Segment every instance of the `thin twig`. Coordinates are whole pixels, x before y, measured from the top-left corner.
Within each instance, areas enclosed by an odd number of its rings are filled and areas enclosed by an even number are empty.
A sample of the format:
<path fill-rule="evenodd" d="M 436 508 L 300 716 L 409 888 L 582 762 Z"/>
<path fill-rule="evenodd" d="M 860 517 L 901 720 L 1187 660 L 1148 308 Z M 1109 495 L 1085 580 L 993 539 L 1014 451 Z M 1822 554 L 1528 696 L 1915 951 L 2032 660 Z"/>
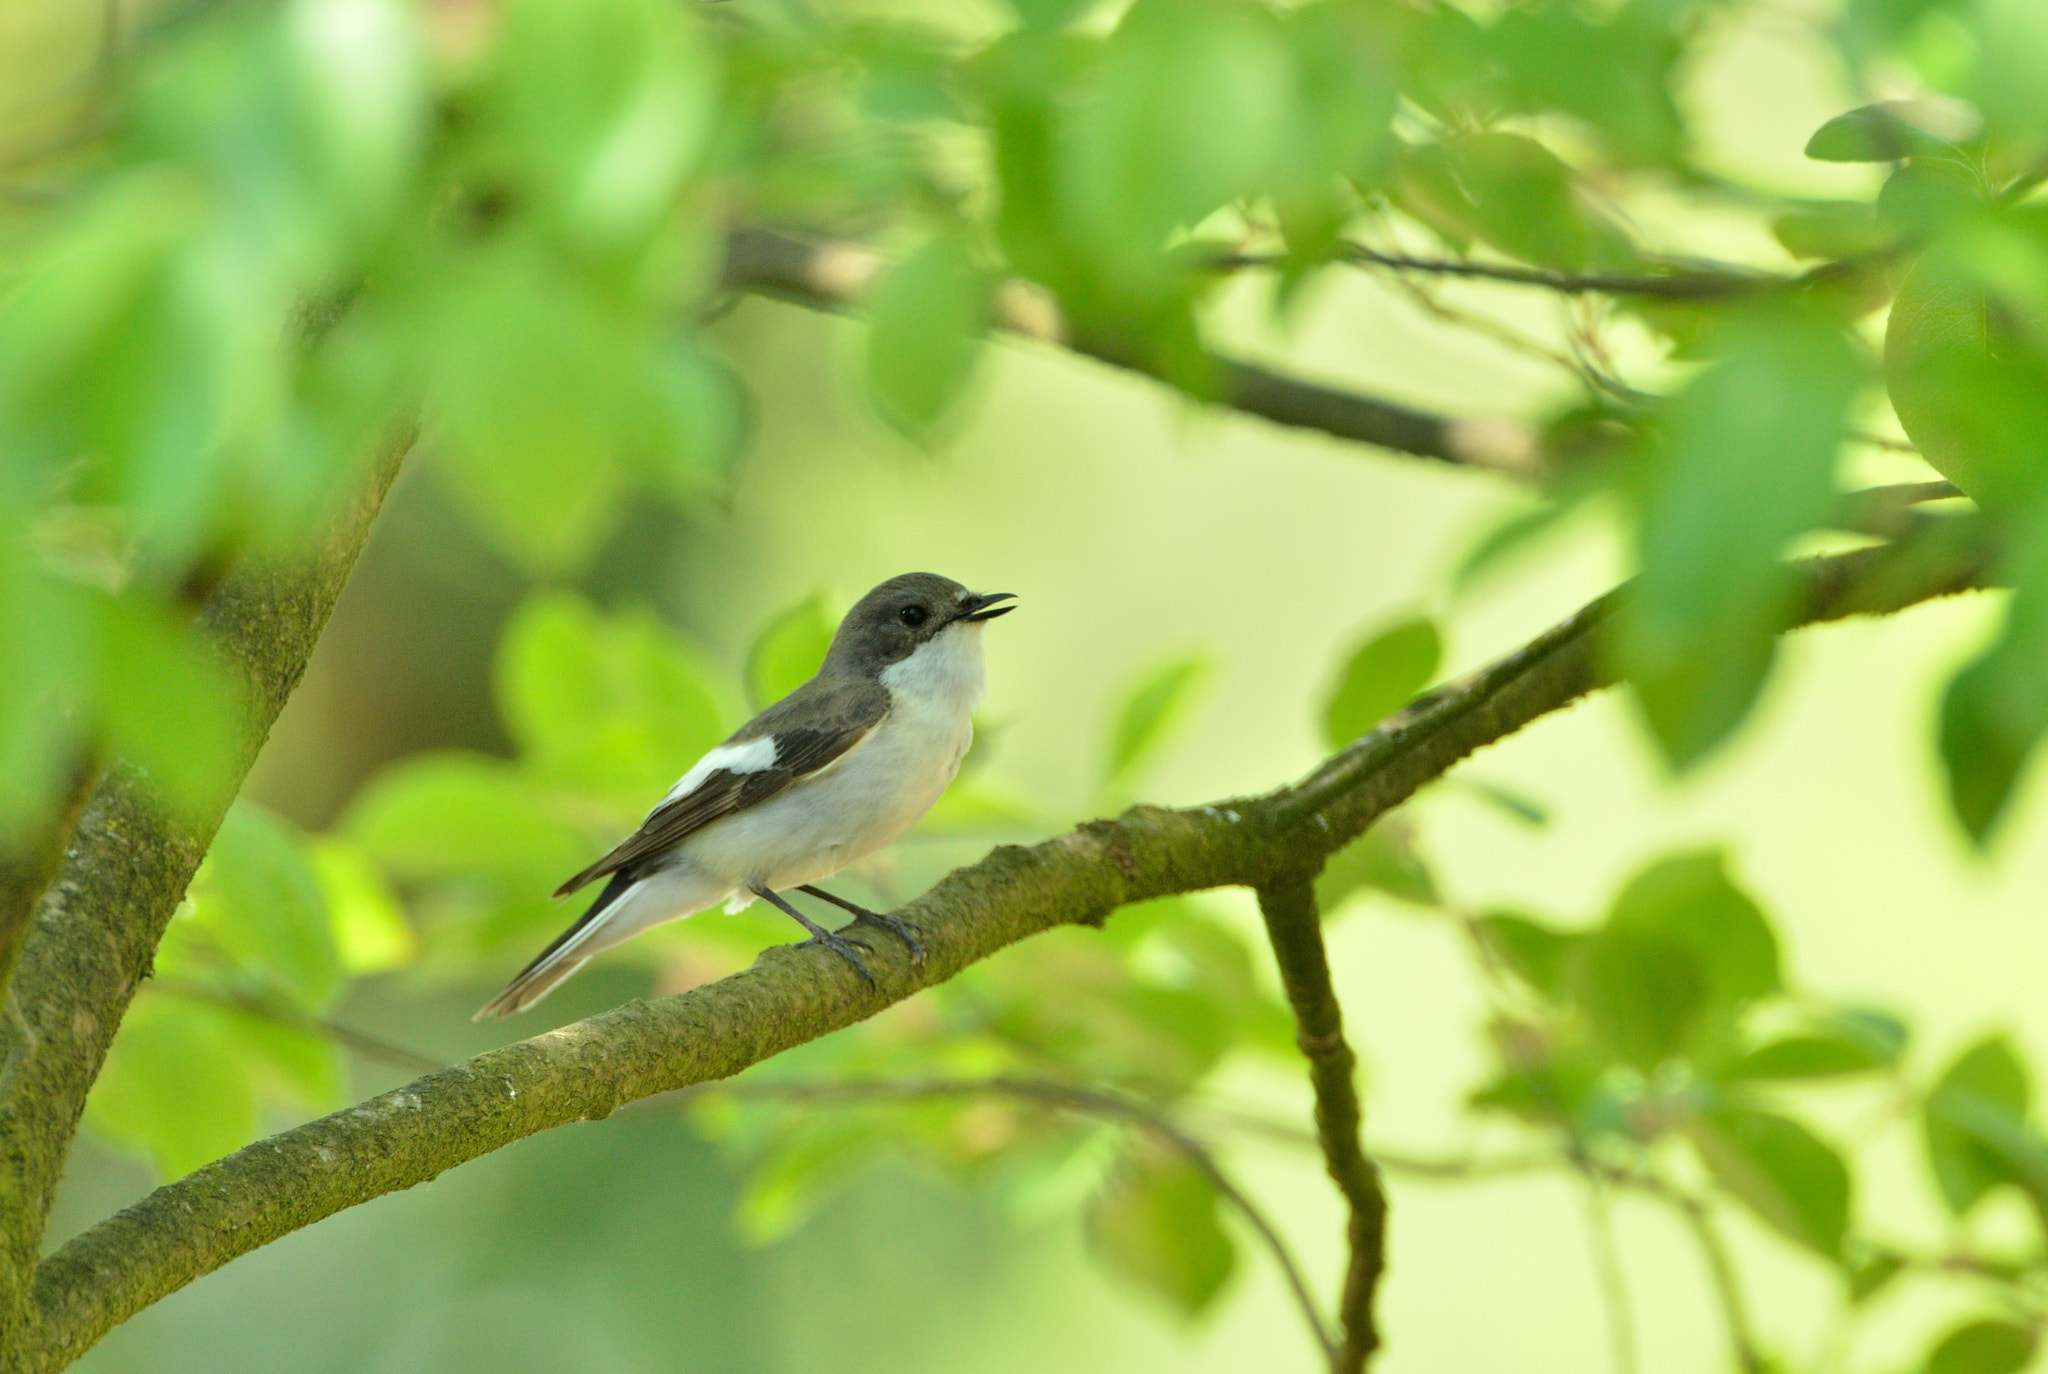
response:
<path fill-rule="evenodd" d="M 1356 1088 L 1354 1055 L 1343 1034 L 1341 1008 L 1332 983 L 1312 879 L 1305 875 L 1258 888 L 1257 896 L 1282 982 L 1295 1018 L 1297 1043 L 1309 1062 L 1319 1140 L 1328 1173 L 1347 1203 L 1348 1262 L 1339 1311 L 1345 1337 L 1331 1364 L 1333 1374 L 1358 1374 L 1381 1344 L 1372 1309 L 1378 1285 L 1384 1271 L 1387 1202 L 1376 1166 L 1363 1150 L 1362 1111 Z"/>
<path fill-rule="evenodd" d="M 1230 1178 L 1207 1147 L 1155 1106 L 1121 1093 L 1046 1080 L 998 1076 L 986 1078 L 816 1082 L 765 1080 L 698 1085 L 664 1097 L 669 1101 L 686 1100 L 709 1094 L 813 1102 L 904 1102 L 978 1095 L 1006 1096 L 1080 1114 L 1115 1119 L 1141 1127 L 1183 1155 L 1244 1218 L 1265 1245 L 1283 1275 L 1305 1324 L 1327 1358 L 1335 1360 L 1338 1345 L 1321 1316 L 1302 1270 L 1278 1230 L 1255 1202 Z"/>
<path fill-rule="evenodd" d="M 1597 1174 L 1587 1168 L 1581 1171 L 1584 1184 L 1588 1241 L 1608 1323 L 1613 1374 L 1637 1374 L 1639 1366 L 1633 1312 L 1614 1229 L 1609 1203 Z"/>

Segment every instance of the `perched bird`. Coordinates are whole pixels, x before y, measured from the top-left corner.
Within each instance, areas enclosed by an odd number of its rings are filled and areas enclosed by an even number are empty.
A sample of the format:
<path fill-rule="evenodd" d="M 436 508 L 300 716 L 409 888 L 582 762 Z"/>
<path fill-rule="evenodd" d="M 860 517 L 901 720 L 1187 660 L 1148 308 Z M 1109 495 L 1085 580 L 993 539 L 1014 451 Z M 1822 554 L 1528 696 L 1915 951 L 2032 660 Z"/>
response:
<path fill-rule="evenodd" d="M 656 925 L 695 914 L 723 901 L 732 912 L 763 898 L 805 926 L 813 942 L 831 949 L 873 983 L 855 948 L 869 946 L 818 926 L 780 894 L 793 888 L 852 912 L 856 922 L 888 929 L 921 961 L 923 952 L 913 929 L 811 885 L 888 846 L 918 822 L 951 783 L 972 740 L 972 712 L 984 693 L 983 624 L 1013 609 L 1011 593 L 978 594 L 935 574 L 909 573 L 885 581 L 863 597 L 842 620 L 818 674 L 754 718 L 687 771 L 632 835 L 556 890 L 562 897 L 600 878 L 610 879 L 595 902 L 476 1016 L 508 1016 L 532 1006 L 596 954 Z"/>

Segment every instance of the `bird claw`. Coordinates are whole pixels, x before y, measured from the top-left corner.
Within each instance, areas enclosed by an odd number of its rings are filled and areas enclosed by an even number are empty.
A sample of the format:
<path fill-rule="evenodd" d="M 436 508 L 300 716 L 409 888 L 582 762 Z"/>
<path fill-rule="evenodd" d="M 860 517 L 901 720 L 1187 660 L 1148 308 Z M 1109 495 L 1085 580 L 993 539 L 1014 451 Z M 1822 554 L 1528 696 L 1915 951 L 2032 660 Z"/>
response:
<path fill-rule="evenodd" d="M 925 961 L 925 949 L 918 935 L 916 927 L 905 921 L 883 914 L 864 910 L 857 915 L 853 924 L 868 924 L 878 926 L 888 931 L 904 944 L 910 955 L 914 965 L 923 965 Z"/>
<path fill-rule="evenodd" d="M 857 939 L 852 939 L 827 931 L 821 931 L 799 944 L 795 948 L 804 948 L 816 945 L 829 949 L 848 962 L 871 987 L 875 986 L 875 979 L 855 951 L 856 947 L 872 953 L 872 946 Z"/>

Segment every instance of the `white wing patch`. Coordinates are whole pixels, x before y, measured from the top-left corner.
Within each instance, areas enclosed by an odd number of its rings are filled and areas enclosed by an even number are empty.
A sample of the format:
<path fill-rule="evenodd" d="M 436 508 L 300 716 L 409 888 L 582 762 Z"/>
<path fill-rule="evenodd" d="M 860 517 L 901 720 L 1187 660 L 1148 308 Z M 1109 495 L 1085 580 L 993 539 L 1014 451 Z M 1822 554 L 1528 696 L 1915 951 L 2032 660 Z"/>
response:
<path fill-rule="evenodd" d="M 778 751 L 773 736 L 763 736 L 737 745 L 721 745 L 708 752 L 679 780 L 653 809 L 657 811 L 663 806 L 690 794 L 713 773 L 721 770 L 736 774 L 759 772 L 774 767 Z"/>

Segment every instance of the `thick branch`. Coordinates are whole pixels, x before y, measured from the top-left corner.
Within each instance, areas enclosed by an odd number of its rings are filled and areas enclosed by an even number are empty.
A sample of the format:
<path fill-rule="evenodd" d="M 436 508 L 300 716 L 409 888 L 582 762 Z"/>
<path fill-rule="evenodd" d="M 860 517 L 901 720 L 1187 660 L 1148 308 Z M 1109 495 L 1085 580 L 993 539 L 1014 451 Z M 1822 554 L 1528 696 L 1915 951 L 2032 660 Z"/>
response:
<path fill-rule="evenodd" d="M 45 1220 L 83 1105 L 130 999 L 151 966 L 153 952 L 234 793 L 232 786 L 195 815 L 175 820 L 159 804 L 143 776 L 117 765 L 92 789 L 54 882 L 44 894 L 22 948 L 0 1025 L 0 1258 L 20 1287 L 0 1347 L 0 1363 L 10 1369 L 27 1367 L 29 1278 L 35 1272 Z M 315 557 L 299 567 L 246 567 L 219 586 L 202 610 L 201 627 L 244 682 L 250 707 L 232 774 L 237 788 L 306 663 L 404 451 L 399 444 L 376 467 Z"/>
<path fill-rule="evenodd" d="M 685 994 L 626 1006 L 476 1057 L 360 1105 L 276 1135 L 174 1182 L 76 1238 L 44 1262 L 35 1285 L 44 1343 L 34 1369 L 58 1369 L 127 1317 L 231 1259 L 343 1209 L 430 1179 L 447 1169 L 549 1127 L 603 1117 L 629 1101 L 728 1076 L 792 1047 L 853 1024 L 1026 937 L 1063 924 L 1099 924 L 1124 903 L 1227 885 L 1262 887 L 1295 880 L 1461 758 L 1611 680 L 1595 663 L 1592 630 L 1609 614 L 1610 596 L 1488 668 L 1421 698 L 1295 785 L 1270 795 L 1184 810 L 1139 807 L 1029 848 L 1006 846 L 946 878 L 899 914 L 921 927 L 928 957 L 918 966 L 889 941 L 870 956 L 874 987 L 825 949 L 770 948 L 751 969 Z M 1984 570 L 1975 545 L 1948 530 L 1956 521 L 1906 543 L 1797 564 L 1800 598 L 1794 624 L 1888 610 L 1983 584 Z"/>
<path fill-rule="evenodd" d="M 1504 418 L 1455 419 L 1425 412 L 1399 403 L 1289 377 L 1256 364 L 1221 358 L 1215 360 L 1217 395 L 1200 397 L 1276 422 L 1428 458 L 1528 475 L 1536 463 L 1534 436 L 1524 424 Z M 763 229 L 744 229 L 730 236 L 725 275 L 729 288 L 771 295 L 816 309 L 843 311 L 856 306 L 882 269 L 883 259 L 871 249 L 846 242 L 813 244 Z M 1075 333 L 1046 293 L 1014 280 L 998 291 L 994 303 L 995 324 L 1006 332 L 1064 346 L 1101 362 L 1171 381 L 1123 340 Z"/>
<path fill-rule="evenodd" d="M 1259 888 L 1260 908 L 1296 1024 L 1297 1043 L 1309 1062 L 1319 1143 L 1329 1174 L 1346 1201 L 1348 1262 L 1339 1307 L 1344 1339 L 1330 1359 L 1331 1374 L 1358 1374 L 1380 1345 L 1372 1304 L 1384 1269 L 1387 1202 L 1376 1167 L 1363 1151 L 1362 1111 L 1355 1084 L 1355 1057 L 1343 1034 L 1341 1010 L 1331 978 L 1311 874 L 1303 874 Z"/>

